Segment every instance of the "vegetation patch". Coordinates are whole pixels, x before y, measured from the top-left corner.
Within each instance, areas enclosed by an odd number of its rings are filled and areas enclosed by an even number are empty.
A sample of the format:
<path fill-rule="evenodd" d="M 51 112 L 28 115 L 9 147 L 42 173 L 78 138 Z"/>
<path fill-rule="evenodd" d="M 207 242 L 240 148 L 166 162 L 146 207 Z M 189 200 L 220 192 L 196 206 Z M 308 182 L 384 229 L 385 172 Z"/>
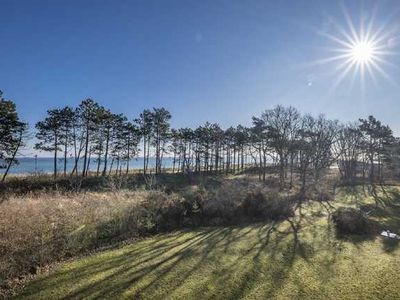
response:
<path fill-rule="evenodd" d="M 373 221 L 370 220 L 361 210 L 349 207 L 342 207 L 333 212 L 332 219 L 335 225 L 338 234 L 344 235 L 351 234 L 360 235 L 364 235 L 376 233 L 377 228 Z"/>
<path fill-rule="evenodd" d="M 294 216 L 294 204 L 289 197 L 283 197 L 277 193 L 270 193 L 266 194 L 259 191 L 248 193 L 242 204 L 242 211 L 246 217 L 252 220 L 281 220 L 289 218 Z"/>
<path fill-rule="evenodd" d="M 400 262 L 400 253 L 398 248 L 388 252 L 380 239 L 365 241 L 361 247 L 350 240 L 338 240 L 326 219 L 313 217 L 310 210 L 318 204 L 304 204 L 303 217 L 297 216 L 292 220 L 299 231 L 295 232 L 287 221 L 272 223 L 264 222 L 256 225 L 200 228 L 157 235 L 111 251 L 106 251 L 68 263 L 50 273 L 41 274 L 15 297 L 19 299 L 39 298 L 43 299 L 68 298 L 103 299 L 301 299 L 358 299 L 398 299 L 400 295 L 398 287 Z"/>

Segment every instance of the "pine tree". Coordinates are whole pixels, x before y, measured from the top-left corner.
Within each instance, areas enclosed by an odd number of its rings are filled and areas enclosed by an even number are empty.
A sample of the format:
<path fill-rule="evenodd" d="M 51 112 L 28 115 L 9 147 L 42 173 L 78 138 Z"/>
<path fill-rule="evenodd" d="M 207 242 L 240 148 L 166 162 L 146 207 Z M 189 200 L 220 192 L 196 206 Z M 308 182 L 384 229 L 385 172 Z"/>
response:
<path fill-rule="evenodd" d="M 47 117 L 43 121 L 39 121 L 35 126 L 37 131 L 36 136 L 38 141 L 35 145 L 35 149 L 40 150 L 47 152 L 54 152 L 53 170 L 54 168 L 53 174 L 55 179 L 57 176 L 57 163 L 58 151 L 61 151 L 62 139 L 62 114 L 61 110 L 57 109 L 47 110 Z"/>
<path fill-rule="evenodd" d="M 2 95 L 4 94 L 0 91 L 0 160 L 4 161 L 6 169 L 2 177 L 2 182 L 4 181 L 12 165 L 18 163 L 18 161 L 16 158 L 18 151 L 23 144 L 23 140 L 24 134 L 27 129 L 27 124 L 21 121 L 18 115 L 15 103 L 10 100 L 5 100 Z"/>

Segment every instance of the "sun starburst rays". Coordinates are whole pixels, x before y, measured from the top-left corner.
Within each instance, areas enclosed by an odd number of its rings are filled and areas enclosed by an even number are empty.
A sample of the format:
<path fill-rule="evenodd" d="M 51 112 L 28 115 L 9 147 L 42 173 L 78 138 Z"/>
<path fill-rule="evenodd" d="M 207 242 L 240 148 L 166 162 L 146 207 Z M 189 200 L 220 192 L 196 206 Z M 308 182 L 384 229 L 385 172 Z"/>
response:
<path fill-rule="evenodd" d="M 378 77 L 382 77 L 391 82 L 394 82 L 386 72 L 384 67 L 398 67 L 386 59 L 389 55 L 398 55 L 390 46 L 388 41 L 394 34 L 393 30 L 389 30 L 386 22 L 378 27 L 374 24 L 376 21 L 376 6 L 372 9 L 368 18 L 363 14 L 360 15 L 360 22 L 356 24 L 344 6 L 342 7 L 345 23 L 344 27 L 341 22 L 332 22 L 333 27 L 333 31 L 322 30 L 318 30 L 318 33 L 336 45 L 327 49 L 333 54 L 325 58 L 314 61 L 312 65 L 331 64 L 335 64 L 335 71 L 336 77 L 331 87 L 331 92 L 335 89 L 347 78 L 351 76 L 349 83 L 352 85 L 358 77 L 361 87 L 363 94 L 365 91 L 367 77 L 370 78 L 377 87 Z"/>

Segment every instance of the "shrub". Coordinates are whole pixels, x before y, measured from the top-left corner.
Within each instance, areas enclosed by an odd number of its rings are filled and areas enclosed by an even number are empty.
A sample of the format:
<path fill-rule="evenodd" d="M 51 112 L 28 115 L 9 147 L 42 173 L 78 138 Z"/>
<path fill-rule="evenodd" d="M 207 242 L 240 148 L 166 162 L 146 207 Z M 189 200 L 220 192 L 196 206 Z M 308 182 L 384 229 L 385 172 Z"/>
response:
<path fill-rule="evenodd" d="M 288 197 L 283 197 L 277 193 L 264 193 L 261 191 L 257 191 L 248 193 L 241 207 L 242 211 L 247 218 L 254 220 L 261 220 L 265 219 L 270 220 L 278 220 L 285 219 L 294 215 L 294 210 L 292 201 Z"/>
<path fill-rule="evenodd" d="M 357 209 L 351 208 L 339 208 L 334 212 L 332 216 L 332 220 L 335 225 L 337 233 L 340 234 L 349 234 L 362 235 L 372 233 L 374 229 L 373 223 L 369 220 L 363 212 Z"/>
<path fill-rule="evenodd" d="M 144 222 L 143 226 L 137 226 L 149 232 L 156 232 L 174 229 L 184 226 L 191 226 L 199 224 L 201 217 L 201 210 L 203 199 L 201 192 L 197 191 L 184 193 L 183 197 L 175 193 L 168 194 L 158 191 L 151 191 L 146 199 L 141 206 L 139 217 L 142 223 Z"/>
<path fill-rule="evenodd" d="M 193 186 L 183 192 L 183 196 L 182 203 L 185 209 L 185 214 L 183 222 L 183 226 L 193 226 L 200 225 L 202 221 L 204 208 L 204 204 L 208 195 L 204 187 Z"/>
<path fill-rule="evenodd" d="M 266 197 L 260 192 L 250 192 L 246 197 L 242 205 L 243 212 L 245 216 L 258 219 L 264 217 L 266 209 Z"/>
<path fill-rule="evenodd" d="M 183 218 L 185 214 L 185 208 L 182 200 L 175 194 L 168 195 L 162 192 L 156 191 L 151 191 L 144 202 L 141 208 L 141 211 L 139 216 L 143 225 L 143 229 L 151 233 L 154 232 L 163 231 L 173 229 L 179 227 L 182 222 Z"/>
<path fill-rule="evenodd" d="M 223 184 L 221 187 L 215 190 L 207 197 L 203 199 L 202 211 L 205 225 L 223 225 L 237 223 L 241 221 L 268 220 L 278 220 L 287 218 L 294 215 L 293 202 L 291 198 L 283 196 L 277 192 L 269 190 L 261 185 L 256 185 L 247 181 L 233 180 Z"/>
<path fill-rule="evenodd" d="M 237 217 L 237 211 L 246 195 L 246 188 L 241 183 L 234 181 L 236 182 L 229 182 L 225 183 L 219 188 L 210 192 L 210 195 L 205 199 L 203 204 L 202 211 L 205 223 L 212 225 L 219 225 L 230 224 L 236 221 Z"/>

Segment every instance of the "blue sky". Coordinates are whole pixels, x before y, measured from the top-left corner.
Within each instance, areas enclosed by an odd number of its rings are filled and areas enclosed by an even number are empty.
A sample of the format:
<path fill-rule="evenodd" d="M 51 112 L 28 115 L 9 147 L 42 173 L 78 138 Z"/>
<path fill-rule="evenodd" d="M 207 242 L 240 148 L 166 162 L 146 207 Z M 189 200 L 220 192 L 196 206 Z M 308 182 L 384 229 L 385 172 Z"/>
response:
<path fill-rule="evenodd" d="M 145 108 L 164 106 L 173 114 L 172 126 L 196 126 L 206 121 L 219 122 L 223 127 L 240 123 L 250 125 L 251 117 L 277 104 L 292 105 L 304 112 L 324 113 L 329 117 L 347 121 L 373 114 L 400 133 L 400 57 L 392 54 L 383 58 L 392 65 L 380 64 L 387 78 L 374 69 L 375 80 L 367 75 L 363 89 L 356 72 L 354 81 L 347 75 L 336 88 L 331 88 L 341 73 L 336 70 L 341 60 L 319 65 L 314 62 L 332 56 L 338 44 L 324 34 L 338 36 L 338 25 L 350 33 L 342 7 L 346 8 L 357 29 L 361 18 L 369 22 L 376 10 L 372 31 L 384 26 L 384 33 L 391 32 L 381 42 L 393 52 L 400 52 L 400 1 L 283 1 L 201 1 L 145 0 L 81 1 L 0 0 L 0 87 L 6 97 L 15 101 L 22 116 L 32 126 L 44 116 L 47 109 L 69 105 L 75 106 L 88 96 L 114 111 L 124 113 L 132 119 Z"/>

